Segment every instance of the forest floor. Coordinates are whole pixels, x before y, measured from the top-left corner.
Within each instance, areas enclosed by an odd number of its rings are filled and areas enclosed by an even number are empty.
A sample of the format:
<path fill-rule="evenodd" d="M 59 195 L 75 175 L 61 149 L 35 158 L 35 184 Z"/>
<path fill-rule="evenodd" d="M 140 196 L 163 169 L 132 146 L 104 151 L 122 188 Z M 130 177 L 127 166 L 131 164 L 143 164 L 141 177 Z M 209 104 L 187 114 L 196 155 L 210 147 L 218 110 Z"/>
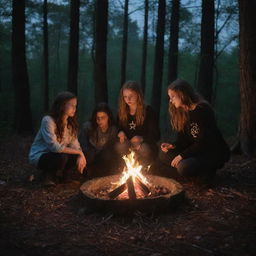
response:
<path fill-rule="evenodd" d="M 45 188 L 37 180 L 30 182 L 29 178 L 36 170 L 28 164 L 27 157 L 32 138 L 12 137 L 1 141 L 0 146 L 0 256 L 52 255 L 75 256 L 136 255 L 158 256 L 169 255 L 240 255 L 256 255 L 256 159 L 251 159 L 241 156 L 233 156 L 223 169 L 218 171 L 215 185 L 210 188 L 201 186 L 193 181 L 185 180 L 181 181 L 185 191 L 186 200 L 176 209 L 164 214 L 145 214 L 138 212 L 131 216 L 117 216 L 111 213 L 88 212 L 79 192 L 79 183 L 60 184 L 55 187 Z"/>

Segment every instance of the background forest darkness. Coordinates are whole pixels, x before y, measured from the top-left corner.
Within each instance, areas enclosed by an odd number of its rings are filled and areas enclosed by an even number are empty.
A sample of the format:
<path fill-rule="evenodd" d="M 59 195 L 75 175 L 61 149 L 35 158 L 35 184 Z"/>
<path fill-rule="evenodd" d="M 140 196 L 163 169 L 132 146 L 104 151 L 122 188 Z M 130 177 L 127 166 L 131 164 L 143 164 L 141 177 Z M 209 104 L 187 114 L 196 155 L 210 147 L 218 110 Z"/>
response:
<path fill-rule="evenodd" d="M 227 139 L 231 138 L 236 135 L 239 121 L 240 104 L 239 99 L 238 26 L 238 9 L 237 2 L 232 0 L 217 0 L 215 4 L 215 55 L 212 104 L 215 110 L 219 126 Z M 44 114 L 43 79 L 43 0 L 26 0 L 26 58 L 28 69 L 30 92 L 30 103 L 32 114 L 34 131 L 36 131 Z M 50 105 L 54 97 L 59 91 L 67 90 L 70 18 L 70 5 L 68 0 L 48 1 L 48 31 L 49 53 L 49 99 Z M 94 21 L 95 17 L 94 8 L 95 0 L 81 0 L 80 4 L 78 90 L 78 109 L 80 125 L 89 118 L 94 106 L 93 54 L 94 48 Z M 183 0 L 180 7 L 178 68 L 178 77 L 188 80 L 196 89 L 200 60 L 201 1 Z M 6 0 L 0 0 L 0 129 L 0 136 L 14 133 L 13 125 L 14 121 L 14 89 L 12 83 L 11 49 L 12 17 L 12 1 Z M 124 1 L 109 0 L 108 17 L 107 56 L 107 73 L 108 101 L 115 114 L 117 107 L 117 102 L 121 81 L 121 58 L 123 31 Z M 126 72 L 126 80 L 136 80 L 140 82 L 142 54 L 144 7 L 144 1 L 130 0 L 129 4 L 127 57 Z M 147 104 L 151 103 L 156 35 L 158 1 L 149 0 L 148 34 L 145 99 Z M 162 133 L 162 137 L 166 137 L 169 125 L 167 110 L 167 97 L 166 92 L 167 82 L 171 7 L 172 1 L 166 0 L 166 13 L 164 59 L 160 121 Z"/>

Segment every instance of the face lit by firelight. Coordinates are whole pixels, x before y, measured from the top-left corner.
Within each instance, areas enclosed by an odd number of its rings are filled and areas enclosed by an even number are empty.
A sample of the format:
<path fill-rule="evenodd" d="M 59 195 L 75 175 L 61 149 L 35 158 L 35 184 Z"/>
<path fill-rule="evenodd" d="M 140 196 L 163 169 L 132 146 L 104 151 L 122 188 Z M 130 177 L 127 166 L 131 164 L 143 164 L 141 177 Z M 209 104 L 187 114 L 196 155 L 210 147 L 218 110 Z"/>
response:
<path fill-rule="evenodd" d="M 136 92 L 132 90 L 128 89 L 124 89 L 123 92 L 123 98 L 126 104 L 130 107 L 136 107 L 137 105 L 138 96 Z"/>
<path fill-rule="evenodd" d="M 74 98 L 69 100 L 65 103 L 64 110 L 64 115 L 67 117 L 73 117 L 75 115 L 76 111 L 77 104 L 77 100 L 78 99 Z"/>
<path fill-rule="evenodd" d="M 103 112 L 97 112 L 96 117 L 96 122 L 100 129 L 101 128 L 103 130 L 107 129 L 108 127 L 108 122 L 109 118 L 107 113 Z"/>
<path fill-rule="evenodd" d="M 170 89 L 168 90 L 169 102 L 175 106 L 175 108 L 183 107 L 182 101 L 180 97 L 177 92 Z"/>

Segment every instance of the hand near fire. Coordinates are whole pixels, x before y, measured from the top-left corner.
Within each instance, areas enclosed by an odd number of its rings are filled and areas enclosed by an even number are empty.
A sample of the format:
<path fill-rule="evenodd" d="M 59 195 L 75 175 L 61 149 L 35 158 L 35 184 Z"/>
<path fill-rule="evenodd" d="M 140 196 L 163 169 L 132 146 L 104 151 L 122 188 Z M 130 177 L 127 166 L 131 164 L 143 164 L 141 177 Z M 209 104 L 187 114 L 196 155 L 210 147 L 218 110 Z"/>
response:
<path fill-rule="evenodd" d="M 143 141 L 143 137 L 139 136 L 135 136 L 133 137 L 132 137 L 130 141 L 133 149 L 138 150 L 140 147 Z"/>
<path fill-rule="evenodd" d="M 78 155 L 77 160 L 76 162 L 78 171 L 82 174 L 86 165 L 87 164 L 86 159 L 83 153 L 82 153 Z"/>
<path fill-rule="evenodd" d="M 173 149 L 176 147 L 174 145 L 167 143 L 162 143 L 161 146 L 161 150 L 166 153 L 167 153 L 169 149 Z"/>
<path fill-rule="evenodd" d="M 182 159 L 181 155 L 176 156 L 173 160 L 172 159 L 171 166 L 177 168 L 177 166 Z"/>
<path fill-rule="evenodd" d="M 117 136 L 119 137 L 119 140 L 121 144 L 123 144 L 127 138 L 124 132 L 122 131 L 120 131 Z"/>

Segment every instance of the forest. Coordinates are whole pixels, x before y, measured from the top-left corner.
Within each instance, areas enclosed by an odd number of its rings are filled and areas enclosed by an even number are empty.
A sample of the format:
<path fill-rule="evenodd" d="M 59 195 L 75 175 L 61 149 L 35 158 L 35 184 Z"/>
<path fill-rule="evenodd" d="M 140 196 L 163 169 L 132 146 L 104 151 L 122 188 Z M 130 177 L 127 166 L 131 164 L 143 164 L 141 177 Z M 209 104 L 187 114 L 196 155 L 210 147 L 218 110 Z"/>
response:
<path fill-rule="evenodd" d="M 1 62 L 1 117 L 1 134 L 21 132 L 15 116 L 20 115 L 27 120 L 29 126 L 23 130 L 36 131 L 41 118 L 48 109 L 53 99 L 59 91 L 68 90 L 74 91 L 78 95 L 79 107 L 78 112 L 81 123 L 89 119 L 95 101 L 107 101 L 115 113 L 117 106 L 117 101 L 121 84 L 126 80 L 135 80 L 141 82 L 143 87 L 147 104 L 155 105 L 160 116 L 162 135 L 165 136 L 169 125 L 167 114 L 167 98 L 166 89 L 170 81 L 178 77 L 187 80 L 202 93 L 199 83 L 204 83 L 200 63 L 200 52 L 204 49 L 200 46 L 201 14 L 201 7 L 198 1 L 184 1 L 175 9 L 171 9 L 172 1 L 166 1 L 164 8 L 165 14 L 162 21 L 158 20 L 158 1 L 148 1 L 146 10 L 143 1 L 130 2 L 125 18 L 124 7 L 125 2 L 119 1 L 109 1 L 108 6 L 99 6 L 99 12 L 104 12 L 102 8 L 107 8 L 107 18 L 103 20 L 103 13 L 99 13 L 101 25 L 96 32 L 97 26 L 94 1 L 81 1 L 77 7 L 80 15 L 72 15 L 68 1 L 49 1 L 43 5 L 42 1 L 26 1 L 24 12 L 26 16 L 18 22 L 24 22 L 25 32 L 25 48 L 19 50 L 25 51 L 26 75 L 26 86 L 20 79 L 18 87 L 27 88 L 21 91 L 24 95 L 16 95 L 12 78 L 12 39 L 12 10 L 11 1 L 1 0 L 1 46 L 0 50 Z M 228 139 L 236 135 L 239 121 L 240 105 L 239 100 L 238 11 L 238 4 L 234 1 L 216 1 L 216 15 L 212 18 L 215 24 L 211 32 L 205 23 L 207 33 L 204 38 L 212 37 L 211 56 L 211 78 L 205 81 L 205 86 L 209 87 L 211 92 L 208 99 L 214 107 L 221 129 Z M 15 111 L 15 104 L 20 104 L 25 108 L 17 98 L 26 98 L 27 106 L 25 111 L 26 115 L 22 115 L 20 106 L 16 107 L 18 114 Z M 147 17 L 146 24 L 143 17 L 147 11 Z M 126 28 L 122 22 L 127 19 Z M 162 22 L 161 27 L 157 28 L 158 23 Z M 160 102 L 153 102 L 157 97 Z M 93 75 L 100 72 L 101 76 Z M 77 26 L 70 27 L 77 22 Z M 18 37 L 18 44 L 22 43 Z M 230 107 L 226 108 L 227 101 Z M 105 25 L 106 32 L 102 30 Z M 100 63 L 105 62 L 105 67 Z M 152 95 L 158 95 L 152 99 Z M 95 36 L 98 32 L 99 37 Z"/>
<path fill-rule="evenodd" d="M 256 29 L 256 0 L 4 0 L 0 0 L 0 191 L 0 255 L 19 255 L 23 256 L 38 255 L 91 255 L 142 255 L 158 256 L 171 255 L 229 255 L 250 256 L 255 254 L 256 178 L 256 102 L 254 98 L 256 94 Z M 125 81 L 139 81 L 147 104 L 152 106 L 160 126 L 161 136 L 159 143 L 175 136 L 171 127 L 168 109 L 169 99 L 167 93 L 167 86 L 178 78 L 186 80 L 212 105 L 218 126 L 231 152 L 230 160 L 219 170 L 212 184 L 203 184 L 196 179 L 181 177 L 176 180 L 183 186 L 182 199 L 162 213 L 156 208 L 151 212 L 137 211 L 120 215 L 111 210 L 93 211 L 81 192 L 81 186 L 86 179 L 80 177 L 72 182 L 46 187 L 42 184 L 39 170 L 29 163 L 28 154 L 43 117 L 48 113 L 55 97 L 59 92 L 69 91 L 77 95 L 78 103 L 77 111 L 80 129 L 84 122 L 89 120 L 96 103 L 107 102 L 116 117 L 120 90 Z"/>

